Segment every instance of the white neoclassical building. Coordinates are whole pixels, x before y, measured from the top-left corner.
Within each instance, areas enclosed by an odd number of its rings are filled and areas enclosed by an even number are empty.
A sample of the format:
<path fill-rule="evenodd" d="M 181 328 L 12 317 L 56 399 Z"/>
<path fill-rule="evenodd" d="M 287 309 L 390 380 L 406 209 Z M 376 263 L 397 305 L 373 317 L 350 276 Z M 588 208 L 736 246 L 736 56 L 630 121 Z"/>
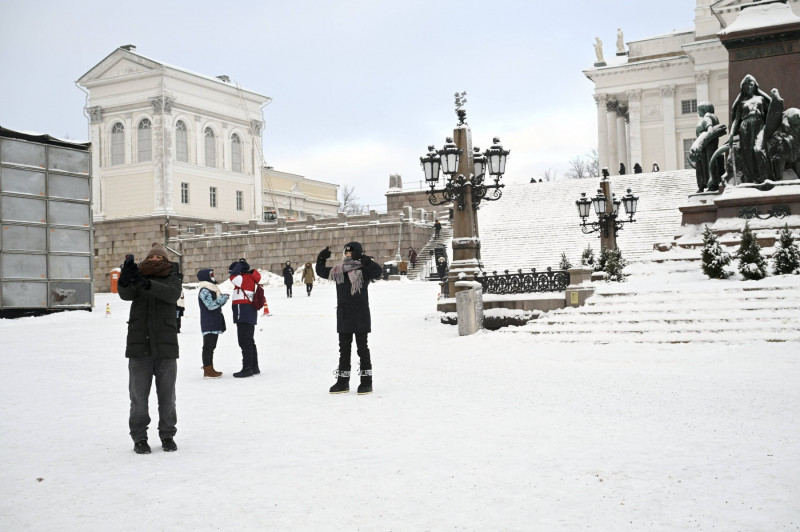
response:
<path fill-rule="evenodd" d="M 661 171 L 688 168 L 687 155 L 693 141 L 698 120 L 697 102 L 709 101 L 714 105 L 716 114 L 724 124 L 728 124 L 729 105 L 728 82 L 728 53 L 716 35 L 735 20 L 744 4 L 750 4 L 752 0 L 696 0 L 693 27 L 625 43 L 618 29 L 616 45 L 596 52 L 597 60 L 592 68 L 583 71 L 595 85 L 594 97 L 597 105 L 598 149 L 601 167 L 607 167 L 612 174 L 617 174 L 622 162 L 628 173 L 632 173 L 634 164 L 639 163 L 647 173 L 657 163 Z M 800 14 L 800 0 L 786 0 L 794 12 Z"/>
<path fill-rule="evenodd" d="M 141 55 L 132 44 L 115 50 L 80 78 L 76 83 L 87 90 L 86 113 L 90 123 L 90 137 L 93 147 L 93 209 L 96 220 L 153 215 L 177 215 L 232 222 L 264 219 L 266 211 L 282 206 L 282 197 L 305 198 L 302 188 L 307 188 L 322 199 L 312 198 L 302 203 L 313 211 L 329 210 L 336 201 L 337 186 L 325 183 L 320 194 L 315 185 L 295 183 L 305 180 L 300 175 L 287 185 L 285 180 L 272 181 L 262 153 L 263 108 L 272 101 L 269 97 L 244 89 L 224 75 L 211 77 L 187 71 Z"/>

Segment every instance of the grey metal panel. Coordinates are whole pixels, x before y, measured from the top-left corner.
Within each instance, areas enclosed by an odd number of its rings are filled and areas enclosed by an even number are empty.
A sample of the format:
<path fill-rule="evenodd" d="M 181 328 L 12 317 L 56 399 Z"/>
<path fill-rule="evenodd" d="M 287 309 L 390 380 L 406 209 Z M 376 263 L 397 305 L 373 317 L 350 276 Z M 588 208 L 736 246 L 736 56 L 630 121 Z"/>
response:
<path fill-rule="evenodd" d="M 47 277 L 47 256 L 17 253 L 11 253 L 3 252 L 1 262 L 3 279 L 40 279 L 45 280 Z"/>
<path fill-rule="evenodd" d="M 90 204 L 84 204 L 53 201 L 49 202 L 48 222 L 52 224 L 65 225 L 89 226 L 91 221 L 90 208 Z"/>
<path fill-rule="evenodd" d="M 90 279 L 92 257 L 88 256 L 60 255 L 50 255 L 49 258 L 50 270 L 49 268 L 50 279 Z"/>
<path fill-rule="evenodd" d="M 82 177 L 70 176 L 54 174 L 49 174 L 48 196 L 79 200 L 89 200 L 90 188 L 90 183 L 89 179 Z"/>
<path fill-rule="evenodd" d="M 47 298 L 48 284 L 45 282 L 11 282 L 7 281 L 3 283 L 2 298 L 2 307 L 39 308 L 43 308 L 47 307 Z"/>
<path fill-rule="evenodd" d="M 88 282 L 66 282 L 56 281 L 49 284 L 50 303 L 52 307 L 85 306 L 90 306 L 92 302 L 92 284 Z"/>
<path fill-rule="evenodd" d="M 92 251 L 91 246 L 89 230 L 53 228 L 50 231 L 50 251 L 59 252 L 88 253 Z"/>
<path fill-rule="evenodd" d="M 69 172 L 85 174 L 89 175 L 90 169 L 90 154 L 86 151 L 80 151 L 63 148 L 51 147 L 49 149 L 49 168 Z"/>
<path fill-rule="evenodd" d="M 5 163 L 33 166 L 44 168 L 46 164 L 45 153 L 45 145 L 4 138 L 0 140 L 0 160 Z"/>
<path fill-rule="evenodd" d="M 2 196 L 0 199 L 0 220 L 5 221 L 35 222 L 42 223 L 46 222 L 46 202 L 42 199 L 27 198 L 7 196 Z"/>
<path fill-rule="evenodd" d="M 30 194 L 44 196 L 46 191 L 45 186 L 45 174 L 41 172 L 24 170 L 20 169 L 3 167 L 0 171 L 0 191 L 7 192 Z"/>
<path fill-rule="evenodd" d="M 47 232 L 44 226 L 12 225 L 3 225 L 0 237 L 0 249 L 6 251 L 10 250 L 29 251 L 47 251 Z"/>

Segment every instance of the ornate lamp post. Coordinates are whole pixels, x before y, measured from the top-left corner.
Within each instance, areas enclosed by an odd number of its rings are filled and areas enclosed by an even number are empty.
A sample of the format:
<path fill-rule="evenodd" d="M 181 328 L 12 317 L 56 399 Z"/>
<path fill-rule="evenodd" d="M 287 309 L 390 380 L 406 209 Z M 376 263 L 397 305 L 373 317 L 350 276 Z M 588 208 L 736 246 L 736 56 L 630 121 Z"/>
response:
<path fill-rule="evenodd" d="M 448 137 L 442 148 L 437 151 L 433 145 L 428 146 L 428 153 L 420 159 L 429 193 L 428 200 L 433 206 L 453 202 L 456 207 L 453 214 L 453 259 L 448 280 L 450 293 L 454 297 L 456 290 L 454 284 L 462 273 L 465 280 L 473 280 L 479 268 L 480 244 L 477 217 L 477 211 L 482 200 L 493 201 L 500 199 L 504 185 L 499 182 L 505 172 L 506 159 L 510 152 L 502 147 L 498 138 L 494 137 L 492 147 L 481 153 L 479 148 L 472 148 L 471 130 L 466 123 L 465 97 L 466 92 L 455 94 L 456 111 L 459 121 L 452 137 Z M 487 170 L 494 183 L 486 183 Z M 440 188 L 440 171 L 446 176 Z"/>
<path fill-rule="evenodd" d="M 601 181 L 596 197 L 590 199 L 586 197 L 586 193 L 581 193 L 581 197 L 575 202 L 581 219 L 581 229 L 584 234 L 600 232 L 601 246 L 610 249 L 617 249 L 616 240 L 617 232 L 623 229 L 623 224 L 635 222 L 634 216 L 637 210 L 639 197 L 632 194 L 631 189 L 627 189 L 627 193 L 620 201 L 611 191 L 610 180 L 605 176 Z M 622 204 L 628 219 L 619 219 L 619 205 Z M 598 221 L 588 222 L 587 220 L 592 209 L 598 217 Z"/>

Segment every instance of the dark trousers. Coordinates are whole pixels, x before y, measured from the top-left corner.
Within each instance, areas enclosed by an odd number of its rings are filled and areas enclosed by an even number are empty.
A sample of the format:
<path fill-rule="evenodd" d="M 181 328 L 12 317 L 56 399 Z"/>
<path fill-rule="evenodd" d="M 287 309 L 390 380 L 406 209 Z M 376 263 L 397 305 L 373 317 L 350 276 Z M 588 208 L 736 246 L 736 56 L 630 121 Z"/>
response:
<path fill-rule="evenodd" d="M 202 359 L 203 367 L 213 365 L 213 356 L 215 349 L 217 345 L 218 338 L 218 334 L 209 333 L 203 336 Z"/>
<path fill-rule="evenodd" d="M 254 338 L 254 325 L 249 323 L 239 322 L 237 325 L 237 331 L 238 343 L 242 351 L 243 363 L 243 368 L 251 368 L 256 362 L 257 350 Z"/>
<path fill-rule="evenodd" d="M 368 346 L 368 333 L 339 333 L 339 350 L 340 354 L 339 363 L 339 371 L 350 371 L 351 367 L 351 361 L 352 339 L 355 334 L 357 353 L 360 360 L 360 370 L 372 369 L 370 352 Z"/>
<path fill-rule="evenodd" d="M 314 285 L 310 283 L 306 283 L 306 286 L 307 294 L 311 295 L 309 294 L 311 293 L 313 286 Z"/>
<path fill-rule="evenodd" d="M 129 391 L 131 403 L 129 421 L 130 434 L 134 442 L 147 438 L 147 431 L 150 423 L 149 408 L 148 404 L 153 378 L 155 377 L 159 416 L 158 430 L 160 438 L 171 438 L 175 436 L 177 419 L 175 386 L 177 374 L 177 359 L 156 359 L 152 357 L 130 358 L 128 362 L 129 376 Z"/>
<path fill-rule="evenodd" d="M 292 285 L 290 284 L 286 284 L 286 291 L 287 297 L 292 297 Z"/>

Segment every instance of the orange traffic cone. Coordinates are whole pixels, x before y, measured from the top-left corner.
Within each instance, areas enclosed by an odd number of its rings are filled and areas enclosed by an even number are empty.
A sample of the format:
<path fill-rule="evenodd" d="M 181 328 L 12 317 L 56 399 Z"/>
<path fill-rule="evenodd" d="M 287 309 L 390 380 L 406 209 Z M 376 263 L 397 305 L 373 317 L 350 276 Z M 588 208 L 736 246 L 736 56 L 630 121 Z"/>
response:
<path fill-rule="evenodd" d="M 267 304 L 266 300 L 263 308 L 263 312 L 262 316 L 271 316 L 268 306 L 268 302 Z"/>

